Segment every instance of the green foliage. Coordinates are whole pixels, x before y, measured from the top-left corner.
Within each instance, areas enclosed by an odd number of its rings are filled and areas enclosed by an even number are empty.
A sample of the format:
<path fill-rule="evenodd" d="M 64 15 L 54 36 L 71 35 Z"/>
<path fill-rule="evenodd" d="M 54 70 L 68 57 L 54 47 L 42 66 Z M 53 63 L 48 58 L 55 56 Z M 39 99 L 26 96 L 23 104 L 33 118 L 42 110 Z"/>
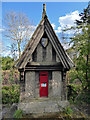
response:
<path fill-rule="evenodd" d="M 84 104 L 82 103 L 90 104 L 90 94 L 88 90 L 84 91 L 82 91 L 74 102 L 74 103 L 79 104 Z"/>
<path fill-rule="evenodd" d="M 7 104 L 18 103 L 19 99 L 19 85 L 13 85 L 11 86 L 3 86 L 2 89 L 2 102 L 3 104 Z"/>
<path fill-rule="evenodd" d="M 9 86 L 3 86 L 2 89 L 7 90 L 9 90 Z"/>
<path fill-rule="evenodd" d="M 66 106 L 64 113 L 65 111 L 65 120 L 72 120 L 72 117 L 73 111 L 69 105 L 67 108 Z"/>
<path fill-rule="evenodd" d="M 2 70 L 9 70 L 13 67 L 14 63 L 14 59 L 9 57 L 9 56 L 5 57 L 2 57 Z"/>
<path fill-rule="evenodd" d="M 14 118 L 18 119 L 21 118 L 22 118 L 22 114 L 23 114 L 22 110 L 17 110 L 14 114 Z"/>
<path fill-rule="evenodd" d="M 65 113 L 67 114 L 71 114 L 73 112 L 70 106 L 68 106 L 67 108 L 66 106 Z"/>
<path fill-rule="evenodd" d="M 89 77 L 89 71 L 90 65 L 88 61 L 89 55 L 89 38 L 88 33 L 86 29 L 88 27 L 83 26 L 82 29 L 82 33 L 77 33 L 77 35 L 73 37 L 72 37 L 70 42 L 73 43 L 72 49 L 75 49 L 77 53 L 78 51 L 79 55 L 76 59 L 75 57 L 74 60 L 76 66 L 74 70 L 74 78 L 76 75 L 76 79 L 77 77 L 81 82 L 83 87 L 87 85 L 90 75 Z M 72 75 L 72 72 L 71 73 Z"/>
<path fill-rule="evenodd" d="M 3 85 L 7 85 L 8 83 L 8 85 L 17 84 L 19 83 L 19 73 L 16 69 L 12 69 L 10 70 L 6 70 L 2 71 L 2 75 L 1 80 L 2 78 L 2 83 Z"/>
<path fill-rule="evenodd" d="M 90 86 L 89 79 L 90 81 L 90 64 L 89 60 L 90 56 L 90 40 L 89 42 L 90 36 L 90 17 L 89 13 L 90 15 L 88 8 L 90 8 L 89 5 L 84 11 L 80 16 L 81 16 L 81 20 L 80 21 L 76 20 L 76 27 L 74 27 L 72 26 L 71 28 L 64 30 L 64 32 L 68 30 L 72 30 L 74 31 L 75 29 L 75 33 L 71 38 L 70 35 L 68 39 L 70 40 L 69 44 L 73 45 L 72 46 L 69 50 L 68 52 L 72 54 L 72 50 L 74 54 L 73 56 L 73 60 L 75 64 L 75 67 L 71 69 L 68 73 L 68 83 L 70 84 L 69 89 L 69 99 L 70 101 L 74 101 L 75 100 L 76 102 L 76 98 L 78 101 L 79 99 L 84 102 L 88 102 L 89 95 L 88 93 L 86 97 L 86 90 L 88 90 Z M 76 89 L 78 88 L 76 86 L 72 86 L 70 83 L 74 84 L 75 82 L 76 81 L 80 81 L 77 84 L 81 85 L 80 88 Z M 88 99 L 86 101 L 84 98 L 84 97 Z"/>
<path fill-rule="evenodd" d="M 82 86 L 78 84 L 78 85 L 73 84 L 69 84 L 68 87 L 68 96 L 67 96 L 70 103 L 72 103 L 76 100 L 75 99 L 78 95 L 78 93 L 79 95 L 82 90 Z"/>

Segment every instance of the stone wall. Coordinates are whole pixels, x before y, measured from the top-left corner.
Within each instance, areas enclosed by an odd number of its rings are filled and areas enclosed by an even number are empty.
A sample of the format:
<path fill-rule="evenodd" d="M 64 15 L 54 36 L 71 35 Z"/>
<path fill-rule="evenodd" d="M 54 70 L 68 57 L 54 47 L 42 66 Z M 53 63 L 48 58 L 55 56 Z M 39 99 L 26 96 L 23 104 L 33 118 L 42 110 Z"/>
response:
<path fill-rule="evenodd" d="M 63 87 L 62 89 L 63 86 L 61 72 L 59 71 L 49 71 L 48 74 L 48 97 L 53 98 L 57 97 L 61 98 L 61 94 Z M 28 71 L 27 73 L 26 71 L 25 80 L 26 78 L 25 85 L 25 93 L 26 97 L 35 98 L 39 98 L 39 71 L 33 72 L 35 71 Z"/>
<path fill-rule="evenodd" d="M 37 52 L 36 51 L 37 56 L 36 54 L 37 58 L 37 61 L 34 62 L 53 62 L 53 56 L 52 45 L 50 41 L 48 41 L 48 44 L 45 49 L 41 44 L 42 43 L 39 43 L 36 50 Z M 56 62 L 60 62 L 59 58 L 57 54 L 55 54 L 56 56 Z M 55 61 L 54 60 L 54 62 L 55 62 Z"/>
<path fill-rule="evenodd" d="M 46 48 L 46 61 L 50 62 L 51 60 L 52 62 L 52 46 L 49 40 L 48 46 Z"/>
<path fill-rule="evenodd" d="M 62 76 L 62 93 L 61 97 L 62 99 L 60 100 L 67 100 L 67 88 L 66 90 L 67 86 L 66 76 L 66 72 L 63 71 L 62 74 L 63 78 Z"/>
<path fill-rule="evenodd" d="M 61 72 L 59 71 L 53 71 L 52 74 L 52 96 L 55 97 L 61 97 L 62 83 L 62 79 Z"/>
<path fill-rule="evenodd" d="M 57 54 L 56 55 L 56 62 L 60 62 L 60 60 Z"/>
<path fill-rule="evenodd" d="M 53 96 L 52 89 L 52 71 L 51 71 L 49 72 L 48 73 L 48 97 L 52 97 Z"/>
<path fill-rule="evenodd" d="M 39 98 L 39 71 L 36 71 L 35 74 L 35 97 L 38 98 Z"/>
<path fill-rule="evenodd" d="M 42 62 L 43 58 L 43 46 L 39 43 L 37 47 L 37 62 Z"/>
<path fill-rule="evenodd" d="M 65 74 L 66 76 L 65 72 L 63 78 L 62 76 L 62 72 L 60 71 L 48 71 L 48 98 L 60 98 L 60 100 L 65 100 L 67 99 L 66 95 L 67 97 L 66 92 L 66 81 L 65 76 L 66 78 Z M 33 98 L 40 98 L 39 93 L 39 71 L 26 71 L 25 76 L 25 84 L 21 82 L 20 87 L 21 85 L 20 90 L 20 101 L 24 100 L 22 99 L 30 98 L 28 99 Z"/>
<path fill-rule="evenodd" d="M 25 97 L 34 98 L 35 96 L 35 72 L 33 71 L 27 71 L 25 75 Z"/>

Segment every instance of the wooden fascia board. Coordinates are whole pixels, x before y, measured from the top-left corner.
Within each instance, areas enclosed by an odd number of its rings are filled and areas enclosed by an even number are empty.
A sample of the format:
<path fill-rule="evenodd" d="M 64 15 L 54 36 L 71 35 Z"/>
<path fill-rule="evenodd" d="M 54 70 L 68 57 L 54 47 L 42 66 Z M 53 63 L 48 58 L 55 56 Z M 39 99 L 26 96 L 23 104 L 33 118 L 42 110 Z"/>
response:
<path fill-rule="evenodd" d="M 75 66 L 73 62 L 65 50 L 66 55 L 68 56 L 68 60 L 70 67 L 71 68 Z"/>
<path fill-rule="evenodd" d="M 51 32 L 45 29 L 45 31 L 48 37 L 54 48 L 58 56 L 64 67 L 65 69 L 66 67 L 66 66 L 63 62 L 60 56 L 60 54 L 58 50 L 57 45 L 55 44 L 56 43 L 51 40 L 53 39 L 50 33 L 48 32 Z"/>
<path fill-rule="evenodd" d="M 60 51 L 56 42 L 54 38 L 56 38 L 52 36 L 51 29 L 47 26 L 45 26 L 46 30 L 45 30 L 48 35 L 49 38 L 54 48 L 55 49 L 58 56 L 62 63 L 65 68 L 67 67 L 68 68 L 67 64 L 66 64 L 65 60 L 62 55 L 61 51 Z M 63 61 L 64 61 L 64 62 L 63 63 Z"/>
<path fill-rule="evenodd" d="M 58 38 L 55 33 L 49 21 L 47 23 L 48 26 L 47 29 L 49 26 L 49 28 L 51 31 L 53 38 L 55 38 L 55 40 L 54 40 L 56 44 L 58 47 L 57 47 L 59 50 L 60 54 L 59 57 L 61 54 L 63 61 L 64 59 L 64 63 L 66 60 L 66 64 L 68 64 L 66 55 L 64 52 L 64 50 L 59 40 L 58 39 Z M 66 59 L 64 58 L 65 56 L 66 58 Z M 59 45 L 60 45 L 60 46 L 59 47 Z"/>
<path fill-rule="evenodd" d="M 35 36 L 38 31 L 39 28 L 42 23 L 43 25 L 44 19 L 43 17 L 36 29 L 29 41 L 24 50 L 19 60 L 16 64 L 16 67 L 19 68 L 21 64 L 20 64 L 25 57 L 26 54 L 25 54 L 27 50 L 27 49 L 30 45 L 30 44 L 33 40 L 34 38 L 35 40 Z"/>
<path fill-rule="evenodd" d="M 60 42 L 58 38 L 51 25 L 48 19 L 48 18 L 45 19 L 49 22 L 46 23 L 49 23 L 50 27 L 52 28 L 53 34 L 56 38 L 60 46 L 61 49 L 62 47 L 61 51 L 62 50 L 68 63 L 70 67 L 73 67 L 74 65 L 73 61 L 71 59 L 67 53 L 64 49 Z M 67 59 L 68 57 L 68 61 Z"/>
<path fill-rule="evenodd" d="M 41 39 L 42 35 L 43 37 L 44 31 L 44 26 L 40 26 L 42 27 L 38 33 L 35 40 L 33 45 L 32 45 L 30 50 L 29 50 L 27 55 L 24 61 L 20 67 L 20 68 L 24 68 L 25 67 L 27 63 L 30 58 L 29 56 L 31 56 L 38 44 Z"/>
<path fill-rule="evenodd" d="M 61 66 L 56 67 L 58 66 L 31 66 L 29 67 L 25 67 L 25 71 L 28 70 L 36 70 L 34 71 L 39 70 L 39 71 L 42 70 L 52 70 L 50 71 L 55 70 L 53 71 L 57 70 L 55 71 L 59 70 L 62 71 L 63 69 L 63 67 Z"/>
<path fill-rule="evenodd" d="M 60 50 L 59 51 L 63 54 L 61 54 L 64 58 L 66 62 L 66 63 L 68 66 L 69 67 L 73 67 L 74 65 L 72 61 L 65 51 L 58 38 L 51 25 L 48 19 L 47 18 L 47 22 L 46 20 L 48 27 L 46 28 L 50 27 L 49 28 L 52 32 L 52 36 L 54 37 L 56 41 L 54 41 L 58 43 L 57 44 Z M 72 64 L 72 65 L 71 66 L 71 64 Z"/>

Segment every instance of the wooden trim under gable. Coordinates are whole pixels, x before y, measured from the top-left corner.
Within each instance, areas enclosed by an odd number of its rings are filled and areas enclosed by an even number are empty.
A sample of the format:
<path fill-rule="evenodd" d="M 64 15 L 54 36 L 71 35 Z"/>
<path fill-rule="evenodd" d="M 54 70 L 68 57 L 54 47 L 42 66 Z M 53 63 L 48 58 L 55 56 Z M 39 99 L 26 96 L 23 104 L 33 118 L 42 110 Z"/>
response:
<path fill-rule="evenodd" d="M 27 63 L 30 58 L 30 57 L 34 51 L 38 44 L 40 40 L 44 33 L 44 26 L 41 26 L 41 28 L 38 32 L 35 40 L 34 41 L 33 46 L 32 44 L 31 48 L 28 52 L 24 60 L 24 61 L 20 67 L 23 68 L 25 67 Z"/>
<path fill-rule="evenodd" d="M 16 64 L 16 66 L 18 69 L 23 62 L 28 52 L 31 48 L 34 42 L 36 35 L 38 32 L 40 26 L 43 25 L 44 19 L 43 17 L 39 24 L 32 36 L 30 40 L 26 46 L 20 58 Z"/>
<path fill-rule="evenodd" d="M 46 23 L 46 24 L 45 28 L 50 30 L 48 30 L 49 34 L 51 31 L 52 35 L 51 33 L 52 37 L 52 38 L 56 39 L 54 40 L 56 44 L 58 47 L 56 48 L 58 48 L 63 60 L 65 60 L 63 61 L 67 63 L 65 64 L 71 67 L 74 66 L 73 62 L 72 61 L 65 51 L 58 38 L 51 25 L 48 19 L 49 18 L 45 19 Z M 59 56 L 60 56 L 60 55 L 59 54 Z"/>

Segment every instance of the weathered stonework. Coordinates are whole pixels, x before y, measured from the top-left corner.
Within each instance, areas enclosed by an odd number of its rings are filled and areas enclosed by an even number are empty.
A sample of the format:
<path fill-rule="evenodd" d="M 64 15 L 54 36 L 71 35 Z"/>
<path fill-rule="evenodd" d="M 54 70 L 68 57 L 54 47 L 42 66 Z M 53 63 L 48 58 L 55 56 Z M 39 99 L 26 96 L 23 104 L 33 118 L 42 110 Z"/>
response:
<path fill-rule="evenodd" d="M 43 53 L 42 55 L 43 52 L 43 48 L 41 44 L 39 43 L 37 47 L 37 60 L 38 62 L 42 62 L 43 58 L 42 60 L 43 56 L 42 57 Z"/>
<path fill-rule="evenodd" d="M 18 105 L 18 109 L 22 109 L 25 115 L 26 114 L 32 114 L 34 117 L 35 113 L 37 115 L 38 114 L 45 115 L 45 113 L 51 113 L 49 114 L 54 113 L 60 112 L 59 113 L 63 111 L 64 108 L 65 110 L 65 106 L 66 108 L 69 104 L 69 102 L 67 101 L 62 101 L 59 99 L 45 99 L 45 97 L 42 101 L 42 99 L 33 100 L 29 102 L 25 103 L 21 103 Z"/>
<path fill-rule="evenodd" d="M 66 76 L 66 72 L 63 72 L 63 83 L 62 92 L 63 90 L 62 95 L 62 100 L 66 100 L 67 98 L 67 90 L 66 92 L 67 85 Z"/>
<path fill-rule="evenodd" d="M 35 74 L 35 98 L 39 98 L 39 71 L 36 71 Z"/>
<path fill-rule="evenodd" d="M 25 83 L 24 82 L 20 82 L 20 94 L 19 101 L 22 102 L 25 98 Z"/>
<path fill-rule="evenodd" d="M 52 90 L 53 94 L 53 97 L 60 97 L 61 99 L 61 93 L 62 85 L 62 81 L 61 83 L 62 79 L 61 80 L 62 76 L 61 78 L 61 72 L 59 71 L 53 71 L 52 74 L 52 84 L 53 92 Z"/>
<path fill-rule="evenodd" d="M 60 60 L 57 54 L 56 55 L 56 62 L 60 62 Z"/>
<path fill-rule="evenodd" d="M 48 81 L 48 97 L 52 98 L 50 97 L 54 96 L 52 94 L 53 87 L 52 89 L 52 71 L 49 72 Z"/>
<path fill-rule="evenodd" d="M 52 60 L 52 46 L 50 42 L 49 42 L 47 47 L 46 48 L 46 61 L 51 62 Z"/>
<path fill-rule="evenodd" d="M 25 83 L 26 83 L 25 86 L 25 97 L 28 98 L 29 97 L 30 98 L 34 98 L 35 96 L 35 72 L 33 71 L 28 71 L 27 73 L 26 71 L 25 80 L 26 80 Z"/>

